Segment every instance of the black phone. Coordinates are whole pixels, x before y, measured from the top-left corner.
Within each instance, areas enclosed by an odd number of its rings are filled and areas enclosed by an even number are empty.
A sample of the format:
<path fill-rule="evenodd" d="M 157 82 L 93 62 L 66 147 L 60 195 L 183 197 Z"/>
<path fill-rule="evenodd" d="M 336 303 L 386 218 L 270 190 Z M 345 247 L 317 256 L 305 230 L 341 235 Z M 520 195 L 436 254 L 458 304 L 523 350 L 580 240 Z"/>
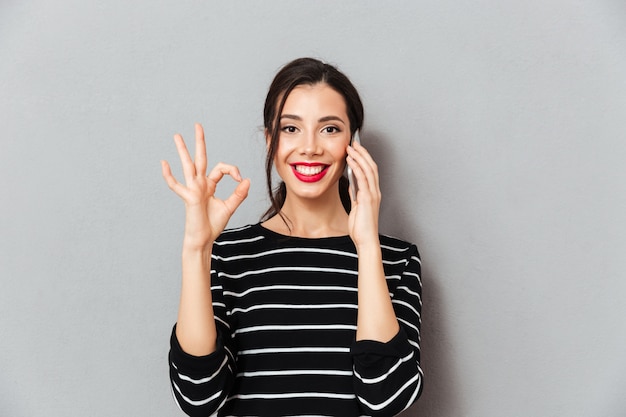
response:
<path fill-rule="evenodd" d="M 347 174 L 349 182 L 349 190 L 354 200 L 356 201 L 357 192 L 358 190 L 358 186 L 357 181 L 353 173 L 351 168 L 347 165 Z M 350 145 L 353 145 L 354 142 L 361 143 L 358 129 L 356 130 L 350 141 Z"/>

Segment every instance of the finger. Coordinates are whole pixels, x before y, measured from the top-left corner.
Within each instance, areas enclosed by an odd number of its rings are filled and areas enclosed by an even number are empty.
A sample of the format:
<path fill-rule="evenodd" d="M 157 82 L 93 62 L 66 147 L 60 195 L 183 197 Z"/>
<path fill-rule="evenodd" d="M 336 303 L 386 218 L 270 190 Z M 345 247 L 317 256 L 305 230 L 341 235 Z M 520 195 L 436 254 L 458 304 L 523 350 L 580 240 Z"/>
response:
<path fill-rule="evenodd" d="M 358 151 L 352 147 L 352 149 L 348 148 L 349 159 L 351 159 L 356 167 L 351 166 L 359 182 L 360 188 L 368 188 L 370 192 L 376 194 L 379 186 L 378 171 L 376 164 L 362 146 Z"/>
<path fill-rule="evenodd" d="M 358 146 L 357 151 L 359 155 L 362 159 L 361 164 L 365 163 L 367 168 L 364 168 L 364 172 L 368 175 L 369 183 L 372 187 L 372 192 L 376 193 L 380 193 L 380 180 L 378 167 L 376 163 L 369 152 L 359 143 L 357 143 Z"/>
<path fill-rule="evenodd" d="M 201 124 L 197 123 L 195 125 L 195 136 L 196 140 L 195 149 L 195 153 L 194 157 L 195 159 L 196 175 L 206 175 L 207 164 L 206 145 L 204 136 L 204 132 Z"/>
<path fill-rule="evenodd" d="M 350 155 L 348 155 L 346 159 L 348 166 L 351 168 L 353 176 L 354 176 L 357 182 L 359 190 L 369 187 L 367 183 L 367 178 L 361 166 L 355 158 Z"/>
<path fill-rule="evenodd" d="M 230 213 L 234 213 L 234 211 L 238 208 L 248 195 L 249 190 L 250 186 L 250 179 L 243 179 L 237 186 L 234 191 L 224 202 Z"/>
<path fill-rule="evenodd" d="M 168 185 L 173 181 L 176 181 L 174 177 L 173 176 L 171 169 L 168 162 L 164 160 L 161 161 L 162 175 Z"/>
<path fill-rule="evenodd" d="M 361 163 L 364 162 L 371 168 L 374 173 L 378 176 L 378 168 L 376 163 L 371 155 L 364 146 L 357 142 L 354 143 L 353 149 L 362 159 L 359 160 Z"/>
<path fill-rule="evenodd" d="M 363 169 L 364 165 L 358 163 L 353 157 L 348 157 L 348 163 L 351 168 L 359 186 L 357 192 L 357 199 L 359 203 L 369 202 L 378 204 L 381 199 L 381 194 L 378 182 L 378 176 L 370 169 Z"/>
<path fill-rule="evenodd" d="M 163 160 L 161 163 L 162 171 L 162 175 L 166 182 L 169 188 L 176 193 L 180 195 L 180 190 L 182 186 L 175 178 L 172 173 L 171 168 L 168 162 Z"/>
<path fill-rule="evenodd" d="M 220 162 L 212 169 L 207 178 L 214 183 L 218 183 L 225 175 L 229 175 L 238 182 L 242 181 L 242 179 L 239 170 L 236 166 L 222 163 Z"/>
<path fill-rule="evenodd" d="M 194 163 L 191 158 L 189 152 L 183 139 L 180 134 L 174 135 L 174 139 L 181 162 L 183 170 L 184 177 L 188 184 L 192 181 L 196 174 L 196 171 Z"/>

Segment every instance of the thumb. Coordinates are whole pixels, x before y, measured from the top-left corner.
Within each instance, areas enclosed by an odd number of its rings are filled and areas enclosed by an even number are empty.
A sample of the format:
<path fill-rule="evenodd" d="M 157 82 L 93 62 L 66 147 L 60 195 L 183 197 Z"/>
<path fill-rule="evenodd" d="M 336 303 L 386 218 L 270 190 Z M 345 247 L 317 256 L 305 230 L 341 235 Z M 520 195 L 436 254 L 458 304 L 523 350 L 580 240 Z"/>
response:
<path fill-rule="evenodd" d="M 243 179 L 237 186 L 233 192 L 224 202 L 232 214 L 238 208 L 248 195 L 250 187 L 250 179 Z"/>

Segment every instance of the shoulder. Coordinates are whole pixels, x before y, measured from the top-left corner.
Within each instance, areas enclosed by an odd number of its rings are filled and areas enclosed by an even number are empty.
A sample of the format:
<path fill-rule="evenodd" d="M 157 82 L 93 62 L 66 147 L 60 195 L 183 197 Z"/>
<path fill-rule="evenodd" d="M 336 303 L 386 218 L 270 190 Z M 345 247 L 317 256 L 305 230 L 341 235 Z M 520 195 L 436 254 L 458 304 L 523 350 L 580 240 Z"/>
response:
<path fill-rule="evenodd" d="M 263 235 L 259 229 L 257 224 L 249 224 L 241 227 L 225 229 L 216 240 L 215 243 L 216 245 L 220 246 L 238 243 L 248 240 L 255 239 L 263 239 Z"/>
<path fill-rule="evenodd" d="M 257 224 L 250 224 L 245 226 L 234 228 L 225 229 L 216 240 L 213 247 L 213 253 L 225 254 L 232 253 L 239 253 L 246 252 L 248 248 L 254 251 L 256 248 L 264 246 L 266 238 Z"/>
<path fill-rule="evenodd" d="M 408 262 L 412 259 L 415 261 L 420 262 L 420 256 L 416 244 L 392 236 L 380 234 L 379 238 L 382 251 L 383 259 L 388 260 L 404 260 Z"/>

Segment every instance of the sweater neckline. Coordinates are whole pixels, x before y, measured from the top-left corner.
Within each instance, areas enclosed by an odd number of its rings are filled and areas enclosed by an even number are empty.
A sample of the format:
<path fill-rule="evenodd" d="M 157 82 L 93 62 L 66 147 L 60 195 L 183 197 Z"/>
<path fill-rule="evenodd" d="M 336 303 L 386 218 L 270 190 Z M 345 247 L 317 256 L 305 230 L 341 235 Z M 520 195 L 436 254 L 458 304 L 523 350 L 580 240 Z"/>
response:
<path fill-rule="evenodd" d="M 324 242 L 349 243 L 353 243 L 349 235 L 344 235 L 323 237 L 311 238 L 307 237 L 286 235 L 269 229 L 265 227 L 259 222 L 251 226 L 256 229 L 259 233 L 267 238 L 283 240 L 289 240 L 294 241 L 315 243 Z"/>

